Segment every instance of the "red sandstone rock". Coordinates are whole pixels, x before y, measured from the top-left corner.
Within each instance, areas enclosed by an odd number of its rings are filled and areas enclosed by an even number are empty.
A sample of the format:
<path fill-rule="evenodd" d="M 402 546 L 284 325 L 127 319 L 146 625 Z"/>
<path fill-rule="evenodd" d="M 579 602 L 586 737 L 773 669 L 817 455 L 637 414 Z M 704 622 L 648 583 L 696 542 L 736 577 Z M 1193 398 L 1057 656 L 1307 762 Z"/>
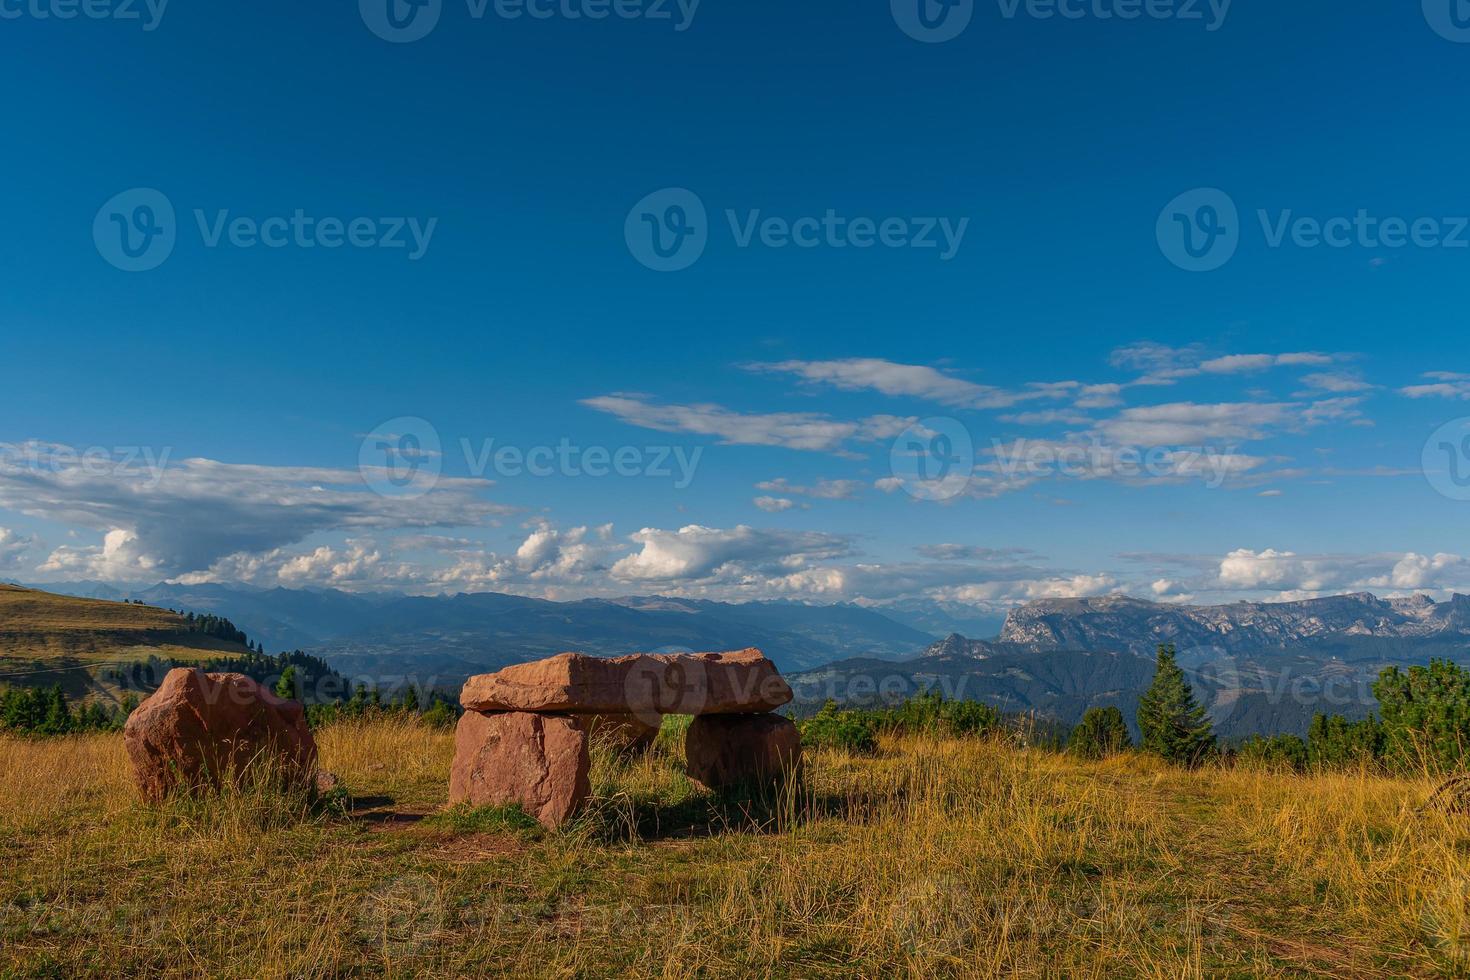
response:
<path fill-rule="evenodd" d="M 238 780 L 246 771 L 274 771 L 286 782 L 309 786 L 315 772 L 317 750 L 300 702 L 283 700 L 247 676 L 231 673 L 207 674 L 196 668 L 171 669 L 159 689 L 131 714 L 124 729 L 124 740 L 141 794 L 150 802 L 159 802 L 180 789 L 218 788 L 227 780 Z"/>
<path fill-rule="evenodd" d="M 451 771 L 449 802 L 483 806 L 517 804 L 547 827 L 555 828 L 576 814 L 590 793 L 589 729 L 586 719 L 574 716 L 521 713 L 483 714 L 468 710 L 460 719 L 456 732 L 456 750 Z"/>
<path fill-rule="evenodd" d="M 491 674 L 471 677 L 462 690 L 461 702 L 469 711 L 518 711 L 587 714 L 636 714 L 649 725 L 661 714 L 741 714 L 771 711 L 792 700 L 792 692 L 773 664 L 759 650 L 679 655 L 636 655 L 604 659 L 570 652 L 537 662 L 516 665 Z"/>
<path fill-rule="evenodd" d="M 800 767 L 801 745 L 799 731 L 790 719 L 770 714 L 752 715 L 706 715 L 695 718 L 688 730 L 685 746 L 688 773 L 695 782 L 706 788 L 713 789 L 745 783 L 780 781 Z"/>

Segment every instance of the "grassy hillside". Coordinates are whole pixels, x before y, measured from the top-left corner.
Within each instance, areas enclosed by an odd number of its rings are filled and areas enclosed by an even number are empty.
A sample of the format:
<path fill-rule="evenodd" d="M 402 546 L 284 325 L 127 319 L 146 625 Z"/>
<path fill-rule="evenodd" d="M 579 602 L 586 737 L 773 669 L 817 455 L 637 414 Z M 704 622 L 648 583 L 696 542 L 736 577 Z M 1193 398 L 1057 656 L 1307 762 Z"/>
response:
<path fill-rule="evenodd" d="M 1416 812 L 1433 784 L 1357 773 L 1296 777 L 1222 768 L 1187 772 L 1132 754 L 1097 764 L 990 740 L 885 739 L 878 757 L 815 752 L 802 793 L 764 804 L 717 800 L 693 790 L 672 739 L 633 764 L 596 759 L 594 810 L 562 833 L 547 833 L 503 814 L 444 811 L 452 736 L 409 721 L 369 721 L 333 726 L 319 733 L 324 765 L 340 774 L 357 801 L 341 811 L 310 814 L 247 795 L 150 811 L 135 803 L 119 738 L 102 736 L 0 744 L 0 976 L 572 976 L 1377 977 L 1466 975 L 1470 962 L 1470 824 L 1466 817 Z"/>
<path fill-rule="evenodd" d="M 0 687 L 62 684 L 70 697 L 79 698 L 105 692 L 107 685 L 98 681 L 103 666 L 145 660 L 150 656 L 188 661 L 247 652 L 244 646 L 191 631 L 185 618 L 166 610 L 142 605 L 70 597 L 0 584 Z"/>

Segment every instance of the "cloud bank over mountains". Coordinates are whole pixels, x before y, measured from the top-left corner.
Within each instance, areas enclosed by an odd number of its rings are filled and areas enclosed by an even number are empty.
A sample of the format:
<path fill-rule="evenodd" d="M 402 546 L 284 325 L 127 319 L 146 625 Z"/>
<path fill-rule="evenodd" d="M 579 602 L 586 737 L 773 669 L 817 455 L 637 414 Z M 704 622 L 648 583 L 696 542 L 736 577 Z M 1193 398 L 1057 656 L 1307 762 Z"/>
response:
<path fill-rule="evenodd" d="M 1099 480 L 1126 490 L 1197 485 L 1212 492 L 1246 491 L 1264 508 L 1280 501 L 1292 482 L 1419 476 L 1410 466 L 1336 466 L 1315 441 L 1322 433 L 1372 428 L 1368 402 L 1376 397 L 1411 402 L 1470 400 L 1470 376 L 1437 370 L 1400 386 L 1371 382 L 1349 356 L 1327 352 L 1224 353 L 1148 343 L 1118 349 L 1109 360 L 1114 377 L 985 385 L 952 368 L 865 358 L 772 361 L 732 367 L 735 374 L 791 386 L 787 397 L 836 399 L 813 410 L 751 410 L 628 392 L 586 397 L 582 407 L 636 430 L 673 433 L 749 452 L 781 451 L 825 460 L 826 476 L 795 466 L 783 476 L 767 455 L 737 492 L 698 490 L 679 524 L 620 527 L 595 517 L 595 494 L 572 520 L 501 502 L 494 481 L 472 476 L 386 473 L 363 468 L 268 465 L 90 450 L 33 441 L 0 446 L 0 574 L 22 581 L 206 582 L 422 593 L 505 591 L 556 598 L 654 592 L 728 599 L 782 598 L 877 603 L 923 598 L 993 610 L 1027 599 L 1128 592 L 1176 601 L 1289 598 L 1355 590 L 1395 593 L 1470 590 L 1470 562 L 1448 549 L 1299 554 L 1286 541 L 1248 542 L 1212 553 L 1122 554 L 1106 562 L 1032 553 L 1023 527 L 998 531 L 959 514 L 1023 491 L 1074 493 Z M 948 439 L 936 417 L 976 436 L 962 491 L 937 502 L 912 494 L 914 477 L 891 464 L 894 439 Z M 861 515 L 879 505 L 954 515 L 928 524 L 922 541 L 899 520 L 900 534 L 877 541 Z M 1202 400 L 1193 385 L 1251 385 L 1226 400 Z M 892 402 L 891 410 L 842 414 L 853 398 Z M 717 522 L 700 518 L 703 508 L 746 516 Z M 1183 384 L 1190 395 L 1168 397 Z"/>

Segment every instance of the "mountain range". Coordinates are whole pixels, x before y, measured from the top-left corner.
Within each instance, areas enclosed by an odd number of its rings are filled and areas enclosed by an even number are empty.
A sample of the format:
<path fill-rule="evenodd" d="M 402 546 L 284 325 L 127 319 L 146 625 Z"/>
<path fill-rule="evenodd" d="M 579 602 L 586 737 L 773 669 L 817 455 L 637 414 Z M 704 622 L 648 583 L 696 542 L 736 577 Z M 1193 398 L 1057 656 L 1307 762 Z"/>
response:
<path fill-rule="evenodd" d="M 1033 601 L 1010 611 L 997 641 L 974 640 L 955 634 L 930 646 L 921 656 L 897 664 L 858 657 L 794 675 L 793 683 L 801 699 L 811 704 L 829 697 L 854 703 L 872 699 L 885 682 L 891 694 L 937 684 L 951 696 L 971 698 L 1070 725 L 1090 706 L 1118 705 L 1131 721 L 1139 697 L 1152 676 L 1157 645 L 1171 643 L 1220 734 L 1230 737 L 1256 732 L 1304 732 L 1316 712 L 1361 717 L 1375 707 L 1370 685 L 1384 666 L 1422 664 L 1437 656 L 1470 665 L 1470 596 L 1456 595 L 1438 604 L 1426 596 L 1386 599 L 1359 593 L 1280 603 L 1238 603 L 1216 606 L 1165 604 L 1121 596 Z"/>
<path fill-rule="evenodd" d="M 559 602 L 495 593 L 427 597 L 165 583 L 131 591 L 92 581 L 45 585 L 51 591 L 225 616 L 272 651 L 299 648 L 325 658 L 341 672 L 389 683 L 405 676 L 452 689 L 469 675 L 573 649 L 604 656 L 640 651 L 762 648 L 793 681 L 802 711 L 830 697 L 856 703 L 937 684 L 953 697 L 977 698 L 1012 711 L 1029 711 L 1058 724 L 1072 724 L 1089 707 L 1116 704 L 1130 717 L 1153 672 L 1156 645 L 1170 642 L 1223 735 L 1260 731 L 1303 731 L 1316 711 L 1361 716 L 1374 708 L 1370 684 L 1384 666 L 1421 664 L 1436 656 L 1470 664 L 1470 596 L 1456 595 L 1441 603 L 1422 595 L 1385 599 L 1362 593 L 1279 603 L 1244 602 L 1215 606 L 1162 603 L 1121 596 L 1038 600 L 1018 606 L 999 624 L 972 613 L 967 623 L 983 630 L 998 624 L 997 639 L 974 639 L 956 630 L 940 640 L 938 627 L 967 622 L 966 610 L 919 602 L 876 608 L 847 604 L 818 606 L 786 601 L 735 603 L 654 595 Z"/>
<path fill-rule="evenodd" d="M 142 601 L 156 606 L 225 616 L 271 651 L 301 649 L 325 658 L 346 675 L 368 674 L 391 681 L 412 673 L 422 681 L 455 688 L 469 675 L 570 650 L 606 656 L 644 651 L 713 650 L 760 647 L 785 671 L 804 669 L 854 655 L 894 658 L 916 655 L 935 639 L 935 635 L 899 622 L 873 610 L 850 604 L 816 606 L 784 601 L 733 603 L 655 596 L 558 602 L 497 593 L 481 593 L 434 597 L 354 594 L 330 590 L 259 589 L 215 584 L 192 586 L 161 584 L 129 591 L 96 581 L 46 584 L 51 591 L 94 598 Z"/>

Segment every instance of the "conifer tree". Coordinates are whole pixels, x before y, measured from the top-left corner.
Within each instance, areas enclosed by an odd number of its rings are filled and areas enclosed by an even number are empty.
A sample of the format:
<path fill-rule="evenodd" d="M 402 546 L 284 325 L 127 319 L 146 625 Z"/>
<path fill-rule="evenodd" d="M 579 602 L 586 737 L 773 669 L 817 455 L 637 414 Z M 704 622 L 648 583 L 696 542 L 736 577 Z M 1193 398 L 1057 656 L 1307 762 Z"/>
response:
<path fill-rule="evenodd" d="M 1122 713 L 1115 705 L 1102 708 L 1089 708 L 1071 734 L 1068 745 L 1073 752 L 1086 758 L 1101 758 L 1131 748 L 1131 737 Z"/>
<path fill-rule="evenodd" d="M 297 699 L 297 672 L 295 666 L 288 666 L 281 675 L 275 687 L 274 692 L 278 697 L 291 700 Z"/>
<path fill-rule="evenodd" d="M 1214 749 L 1215 737 L 1204 707 L 1197 702 L 1181 668 L 1177 665 L 1175 649 L 1171 644 L 1159 645 L 1156 672 L 1151 686 L 1140 699 L 1137 717 L 1144 750 L 1155 753 L 1170 761 L 1187 765 L 1197 765 Z"/>

